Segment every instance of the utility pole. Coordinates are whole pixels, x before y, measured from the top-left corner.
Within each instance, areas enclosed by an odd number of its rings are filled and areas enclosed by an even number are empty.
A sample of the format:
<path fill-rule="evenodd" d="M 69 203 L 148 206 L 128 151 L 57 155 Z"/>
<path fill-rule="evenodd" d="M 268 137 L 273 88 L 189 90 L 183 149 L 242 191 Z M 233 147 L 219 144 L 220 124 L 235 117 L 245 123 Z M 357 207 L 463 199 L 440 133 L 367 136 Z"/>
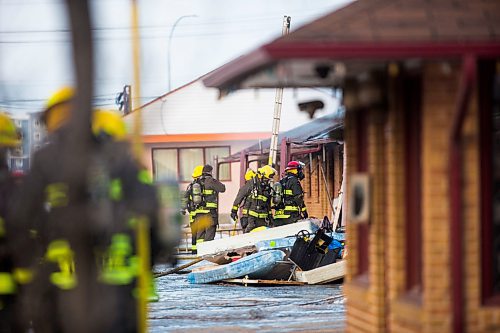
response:
<path fill-rule="evenodd" d="M 147 302 L 148 284 L 148 279 L 151 273 L 150 256 L 149 221 L 144 216 L 137 219 L 136 232 L 136 249 L 139 260 L 139 271 L 137 281 L 138 288 L 137 303 L 137 321 L 138 323 L 137 332 L 144 333 L 148 332 L 147 317 L 148 306 Z M 139 29 L 138 0 L 131 0 L 131 22 L 132 44 L 133 74 L 132 97 L 132 108 L 136 110 L 133 120 L 133 151 L 138 161 L 140 161 L 143 155 L 143 148 L 141 140 L 142 126 L 142 120 L 140 106 L 141 87 L 140 86 L 140 46 Z"/>
<path fill-rule="evenodd" d="M 115 100 L 115 104 L 119 106 L 119 110 L 123 112 L 124 116 L 131 112 L 132 109 L 131 104 L 131 86 L 126 84 L 123 88 L 122 92 L 118 93 L 116 98 Z"/>
<path fill-rule="evenodd" d="M 283 94 L 283 87 L 276 89 L 275 101 L 273 121 L 271 141 L 270 143 L 269 158 L 268 164 L 272 166 L 276 164 L 278 145 L 278 138 L 281 113 Z M 285 15 L 283 19 L 282 36 L 288 35 L 290 27 L 291 17 Z"/>

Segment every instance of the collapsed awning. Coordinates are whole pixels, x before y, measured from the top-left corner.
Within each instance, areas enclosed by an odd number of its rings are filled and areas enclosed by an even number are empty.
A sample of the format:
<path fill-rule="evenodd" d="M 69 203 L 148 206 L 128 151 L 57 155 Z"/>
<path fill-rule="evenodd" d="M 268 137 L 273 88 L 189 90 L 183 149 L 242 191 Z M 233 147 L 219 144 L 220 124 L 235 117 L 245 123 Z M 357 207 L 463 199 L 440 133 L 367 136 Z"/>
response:
<path fill-rule="evenodd" d="M 284 138 L 291 144 L 291 153 L 296 155 L 302 152 L 307 153 L 313 147 L 332 142 L 339 142 L 343 141 L 343 118 L 337 114 L 331 114 L 315 119 L 305 124 L 285 132 L 281 132 L 278 137 L 278 142 L 282 142 Z M 244 149 L 246 155 L 266 158 L 269 153 L 270 139 L 266 139 Z M 221 162 L 240 162 L 241 150 L 220 161 Z"/>

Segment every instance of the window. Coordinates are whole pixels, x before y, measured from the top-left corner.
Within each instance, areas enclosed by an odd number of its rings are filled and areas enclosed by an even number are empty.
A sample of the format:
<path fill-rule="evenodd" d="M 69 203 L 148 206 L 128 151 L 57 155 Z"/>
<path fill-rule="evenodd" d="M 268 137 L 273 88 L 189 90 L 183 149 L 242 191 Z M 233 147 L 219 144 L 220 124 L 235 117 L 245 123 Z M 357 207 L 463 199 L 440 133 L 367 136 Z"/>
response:
<path fill-rule="evenodd" d="M 211 164 L 214 168 L 214 175 L 217 173 L 215 172 L 216 162 L 230 155 L 230 147 L 225 146 L 223 147 L 209 147 L 203 148 L 199 147 L 187 148 L 159 148 L 153 149 L 152 155 L 153 163 L 153 172 L 155 180 L 161 180 L 167 178 L 173 178 L 177 179 L 181 182 L 190 182 L 192 179 L 192 170 L 198 165 Z M 219 170 L 218 179 L 222 181 L 227 181 L 231 179 L 229 164 L 222 164 Z"/>
<path fill-rule="evenodd" d="M 192 178 L 192 172 L 194 168 L 198 165 L 204 164 L 203 148 L 187 148 L 185 149 L 179 149 L 179 158 L 180 162 L 179 165 L 180 175 L 179 179 L 183 182 L 190 182 Z"/>
<path fill-rule="evenodd" d="M 205 159 L 207 163 L 215 167 L 217 160 L 218 162 L 221 158 L 229 156 L 229 147 L 215 147 L 211 148 L 205 148 Z M 218 176 L 220 180 L 230 180 L 230 164 L 222 164 L 220 167 Z"/>
<path fill-rule="evenodd" d="M 406 235 L 406 289 L 412 296 L 420 297 L 422 289 L 422 218 L 421 199 L 422 195 L 421 150 L 421 134 L 422 130 L 421 109 L 422 81 L 420 76 L 410 76 L 409 74 L 403 78 L 402 86 L 403 90 L 399 95 L 404 98 L 405 128 L 405 172 L 406 178 L 405 195 L 406 217 L 405 215 L 406 227 L 405 229 Z"/>
<path fill-rule="evenodd" d="M 481 159 L 480 163 L 481 177 L 481 238 L 482 294 L 483 302 L 488 305 L 500 305 L 500 60 L 495 61 L 482 61 L 479 65 L 479 95 L 480 109 Z"/>
<path fill-rule="evenodd" d="M 170 179 L 177 179 L 177 168 L 178 162 L 176 149 L 154 149 L 152 153 L 153 153 L 153 171 L 155 181 L 161 180 Z"/>

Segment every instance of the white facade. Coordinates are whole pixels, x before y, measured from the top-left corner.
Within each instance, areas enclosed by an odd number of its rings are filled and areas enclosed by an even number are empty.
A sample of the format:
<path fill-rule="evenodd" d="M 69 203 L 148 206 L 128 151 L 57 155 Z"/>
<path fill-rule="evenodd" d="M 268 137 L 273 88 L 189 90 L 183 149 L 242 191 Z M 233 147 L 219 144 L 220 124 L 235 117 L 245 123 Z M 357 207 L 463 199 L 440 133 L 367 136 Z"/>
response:
<path fill-rule="evenodd" d="M 142 109 L 143 129 L 143 135 L 183 134 L 202 133 L 234 133 L 257 132 L 271 132 L 275 99 L 275 89 L 239 90 L 221 99 L 218 98 L 218 90 L 214 88 L 206 88 L 199 79 L 146 104 Z M 284 89 L 280 130 L 285 131 L 303 124 L 310 120 L 307 113 L 299 111 L 297 103 L 317 99 L 324 101 L 325 108 L 317 112 L 315 118 L 336 111 L 337 105 L 336 100 L 324 93 L 311 89 L 306 88 L 302 89 Z M 130 122 L 133 117 L 131 113 L 124 118 Z"/>

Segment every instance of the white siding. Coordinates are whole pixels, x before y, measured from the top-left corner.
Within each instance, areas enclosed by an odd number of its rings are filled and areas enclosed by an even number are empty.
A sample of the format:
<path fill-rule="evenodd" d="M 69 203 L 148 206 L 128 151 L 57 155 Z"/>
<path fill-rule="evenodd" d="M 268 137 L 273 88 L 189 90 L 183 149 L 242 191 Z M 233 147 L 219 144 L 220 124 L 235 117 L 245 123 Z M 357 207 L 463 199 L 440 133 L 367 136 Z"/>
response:
<path fill-rule="evenodd" d="M 144 107 L 142 113 L 144 135 L 175 134 L 210 133 L 271 132 L 274 107 L 275 89 L 245 90 L 240 90 L 218 100 L 218 89 L 204 87 L 200 79 L 179 89 Z M 280 130 L 285 131 L 303 124 L 309 121 L 309 115 L 298 110 L 297 103 L 313 99 L 321 99 L 325 104 L 325 110 L 317 112 L 317 116 L 323 115 L 327 112 L 334 112 L 336 107 L 334 99 L 323 93 L 310 89 L 285 89 L 284 95 Z M 133 117 L 127 115 L 126 121 L 131 121 Z"/>

